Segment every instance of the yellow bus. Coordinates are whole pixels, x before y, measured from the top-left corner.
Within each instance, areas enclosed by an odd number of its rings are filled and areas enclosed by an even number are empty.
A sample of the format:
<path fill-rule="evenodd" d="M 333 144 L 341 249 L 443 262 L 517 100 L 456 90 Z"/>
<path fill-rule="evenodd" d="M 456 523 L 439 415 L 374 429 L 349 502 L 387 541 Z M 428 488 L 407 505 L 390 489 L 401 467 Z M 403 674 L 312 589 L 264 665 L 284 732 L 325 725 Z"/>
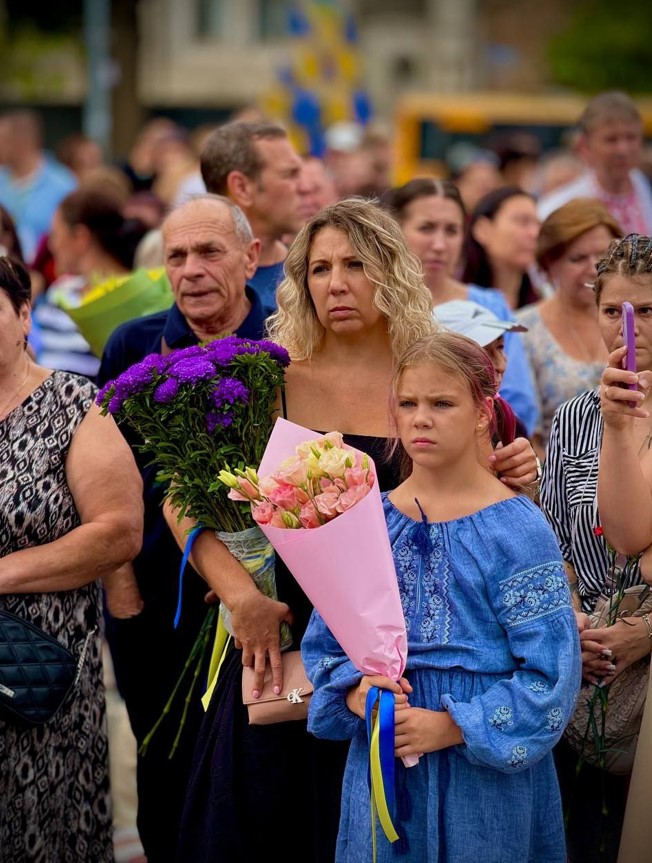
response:
<path fill-rule="evenodd" d="M 396 105 L 394 119 L 394 144 L 395 150 L 394 183 L 401 184 L 416 176 L 447 176 L 446 154 L 455 144 L 466 143 L 482 147 L 494 135 L 519 131 L 531 132 L 539 140 L 543 152 L 566 144 L 565 136 L 576 124 L 586 105 L 588 97 L 576 95 L 549 95 L 496 92 L 441 93 L 412 93 L 400 97 Z M 646 137 L 652 137 L 652 97 L 634 99 L 642 114 Z"/>

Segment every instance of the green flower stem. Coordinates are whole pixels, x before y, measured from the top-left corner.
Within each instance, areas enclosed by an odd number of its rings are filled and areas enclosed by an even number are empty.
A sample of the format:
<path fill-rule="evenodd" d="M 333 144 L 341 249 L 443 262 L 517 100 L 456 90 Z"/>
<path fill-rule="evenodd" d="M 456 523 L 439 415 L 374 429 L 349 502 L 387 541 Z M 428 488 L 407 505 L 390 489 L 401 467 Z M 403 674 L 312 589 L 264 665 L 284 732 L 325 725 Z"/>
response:
<path fill-rule="evenodd" d="M 165 718 L 170 712 L 175 701 L 183 680 L 199 654 L 199 658 L 193 678 L 198 675 L 206 650 L 213 622 L 217 613 L 217 606 L 210 607 L 203 622 L 198 636 L 193 646 L 168 700 L 165 705 L 161 714 L 152 728 L 145 737 L 138 751 L 141 756 L 145 756 L 150 743 Z M 182 722 L 184 722 L 187 715 L 187 709 L 184 709 Z M 178 742 L 179 734 L 176 735 L 174 750 Z M 191 689 L 194 687 L 194 679 Z M 169 757 L 173 756 L 173 751 Z"/>
<path fill-rule="evenodd" d="M 200 655 L 194 671 L 192 682 L 185 699 L 183 711 L 179 727 L 170 752 L 167 758 L 172 759 L 176 753 L 187 718 L 188 712 L 194 691 L 201 672 L 203 662 L 210 640 L 212 632 L 212 626 L 207 627 L 203 625 L 198 639 L 201 643 L 199 651 Z M 210 611 L 214 611 L 214 607 L 209 610 L 207 617 L 208 620 L 209 615 L 211 624 L 214 616 Z"/>

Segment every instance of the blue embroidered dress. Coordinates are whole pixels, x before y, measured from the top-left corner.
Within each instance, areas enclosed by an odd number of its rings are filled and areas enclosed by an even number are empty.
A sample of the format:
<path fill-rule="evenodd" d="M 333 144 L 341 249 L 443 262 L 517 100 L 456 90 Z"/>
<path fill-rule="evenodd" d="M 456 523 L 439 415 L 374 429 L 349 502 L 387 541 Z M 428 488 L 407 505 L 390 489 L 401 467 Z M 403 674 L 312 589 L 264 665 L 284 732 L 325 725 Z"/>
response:
<path fill-rule="evenodd" d="M 514 497 L 457 520 L 428 524 L 430 552 L 422 553 L 424 526 L 398 511 L 385 495 L 384 506 L 408 631 L 409 651 L 405 675 L 415 689 L 409 700 L 413 706 L 448 711 L 462 731 L 466 743 L 423 756 L 417 766 L 407 769 L 397 760 L 396 788 L 399 841 L 392 846 L 379 830 L 377 863 L 406 859 L 413 863 L 565 863 L 566 856 L 560 796 L 551 753 L 573 711 L 581 674 L 579 641 L 561 557 L 555 537 L 537 507 L 525 497 Z M 369 793 L 367 786 L 368 752 L 364 722 L 346 708 L 345 693 L 361 678 L 315 611 L 301 645 L 307 671 L 315 686 L 307 727 L 318 737 L 352 740 L 344 780 L 337 863 L 365 863 L 372 860 Z"/>

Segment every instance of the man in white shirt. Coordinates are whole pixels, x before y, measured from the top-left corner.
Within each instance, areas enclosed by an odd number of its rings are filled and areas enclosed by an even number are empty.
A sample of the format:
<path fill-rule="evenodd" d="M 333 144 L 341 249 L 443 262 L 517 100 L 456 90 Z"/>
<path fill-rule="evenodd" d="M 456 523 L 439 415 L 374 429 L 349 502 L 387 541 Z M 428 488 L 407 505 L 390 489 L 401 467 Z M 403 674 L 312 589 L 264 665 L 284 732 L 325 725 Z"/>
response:
<path fill-rule="evenodd" d="M 588 169 L 577 179 L 540 199 L 537 212 L 542 220 L 559 207 L 571 200 L 580 197 L 596 197 L 604 203 L 621 226 L 624 234 L 635 233 L 652 235 L 652 193 L 648 180 L 638 168 L 643 151 L 643 130 L 641 116 L 635 104 L 624 92 L 608 91 L 598 95 L 589 102 L 579 122 L 580 135 L 577 149 Z"/>

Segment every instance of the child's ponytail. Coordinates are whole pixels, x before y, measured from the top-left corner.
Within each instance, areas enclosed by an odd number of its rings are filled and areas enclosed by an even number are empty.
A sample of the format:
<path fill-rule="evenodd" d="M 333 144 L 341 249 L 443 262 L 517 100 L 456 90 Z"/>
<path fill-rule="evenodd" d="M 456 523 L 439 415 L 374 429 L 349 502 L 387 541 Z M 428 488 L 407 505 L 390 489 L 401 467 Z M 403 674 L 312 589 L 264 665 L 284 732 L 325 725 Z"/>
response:
<path fill-rule="evenodd" d="M 516 417 L 510 405 L 501 397 L 497 395 L 494 398 L 494 414 L 495 418 L 493 440 L 492 440 L 494 447 L 500 442 L 505 446 L 513 442 L 516 437 L 517 426 Z"/>

